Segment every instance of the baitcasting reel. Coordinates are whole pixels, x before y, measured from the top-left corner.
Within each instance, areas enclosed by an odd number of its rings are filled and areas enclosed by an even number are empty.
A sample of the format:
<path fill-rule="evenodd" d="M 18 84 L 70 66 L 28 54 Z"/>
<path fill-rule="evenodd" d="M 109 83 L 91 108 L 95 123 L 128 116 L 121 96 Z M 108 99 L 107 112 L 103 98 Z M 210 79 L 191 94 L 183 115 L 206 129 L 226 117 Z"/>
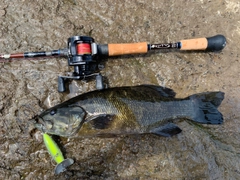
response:
<path fill-rule="evenodd" d="M 74 79 L 79 80 L 88 79 L 95 76 L 96 80 L 96 88 L 99 89 L 103 89 L 104 87 L 103 82 L 103 78 L 101 74 L 95 72 L 99 71 L 97 59 L 96 57 L 97 53 L 97 46 L 93 38 L 85 36 L 73 36 L 68 39 L 68 65 L 74 67 L 74 71 L 71 76 L 59 76 L 58 79 L 58 92 L 62 92 L 66 91 L 65 82 L 68 79 Z"/>

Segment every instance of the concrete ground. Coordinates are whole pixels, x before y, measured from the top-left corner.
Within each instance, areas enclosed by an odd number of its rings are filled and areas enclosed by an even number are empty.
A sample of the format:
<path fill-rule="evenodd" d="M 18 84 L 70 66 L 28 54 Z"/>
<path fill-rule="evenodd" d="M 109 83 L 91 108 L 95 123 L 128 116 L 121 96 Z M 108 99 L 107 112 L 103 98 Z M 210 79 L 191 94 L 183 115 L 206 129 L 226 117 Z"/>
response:
<path fill-rule="evenodd" d="M 5 62 L 0 64 L 0 174 L 0 179 L 240 179 L 240 173 L 240 98 L 240 66 L 239 62 L 240 16 L 240 3 L 236 0 L 220 0 L 216 1 L 204 0 L 173 1 L 163 0 L 123 0 L 119 1 L 99 0 L 50 0 L 40 0 L 36 1 L 26 0 L 17 1 L 7 0 L 1 0 L 0 5 L 0 53 L 7 53 L 33 51 L 42 51 L 63 48 L 67 47 L 67 39 L 74 35 L 91 35 L 98 44 L 111 43 L 140 42 L 158 43 L 175 42 L 183 39 L 213 36 L 217 34 L 223 34 L 227 40 L 227 46 L 220 52 L 205 52 L 163 51 L 153 52 L 147 55 L 134 55 L 109 58 L 105 64 L 102 74 L 108 78 L 109 87 L 145 84 L 152 84 L 164 86 L 171 88 L 177 93 L 177 97 L 185 97 L 192 94 L 208 91 L 225 91 L 225 98 L 219 109 L 224 117 L 224 124 L 217 126 L 210 125 L 198 126 L 190 122 L 182 121 L 177 123 L 184 132 L 171 138 L 157 137 L 149 135 L 112 138 L 83 138 L 73 139 L 59 138 L 59 142 L 62 146 L 64 156 L 74 158 L 75 162 L 67 171 L 57 176 L 54 175 L 54 164 L 43 143 L 41 133 L 37 131 L 32 132 L 31 118 L 40 113 L 42 109 L 46 109 L 72 97 L 95 89 L 95 82 L 72 81 L 69 86 L 70 91 L 63 93 L 57 93 L 57 77 L 73 70 L 68 66 L 66 58 L 47 58 L 35 60 L 18 60 L 11 62 Z"/>

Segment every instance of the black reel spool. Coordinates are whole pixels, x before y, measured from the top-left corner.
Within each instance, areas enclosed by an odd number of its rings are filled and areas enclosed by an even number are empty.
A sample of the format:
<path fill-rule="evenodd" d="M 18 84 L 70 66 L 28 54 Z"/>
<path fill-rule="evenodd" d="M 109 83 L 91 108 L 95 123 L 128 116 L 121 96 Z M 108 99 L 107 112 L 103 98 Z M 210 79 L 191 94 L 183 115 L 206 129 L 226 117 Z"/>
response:
<path fill-rule="evenodd" d="M 102 75 L 99 73 L 94 73 L 99 70 L 98 69 L 98 63 L 96 58 L 97 52 L 97 46 L 94 42 L 94 40 L 92 37 L 84 36 L 73 36 L 68 39 L 68 62 L 69 66 L 73 66 L 74 67 L 74 71 L 71 76 L 59 76 L 58 79 L 58 92 L 62 92 L 66 91 L 65 82 L 70 79 L 81 80 L 85 79 L 86 80 L 90 78 L 95 77 L 96 79 L 96 88 L 100 90 L 104 88 Z"/>

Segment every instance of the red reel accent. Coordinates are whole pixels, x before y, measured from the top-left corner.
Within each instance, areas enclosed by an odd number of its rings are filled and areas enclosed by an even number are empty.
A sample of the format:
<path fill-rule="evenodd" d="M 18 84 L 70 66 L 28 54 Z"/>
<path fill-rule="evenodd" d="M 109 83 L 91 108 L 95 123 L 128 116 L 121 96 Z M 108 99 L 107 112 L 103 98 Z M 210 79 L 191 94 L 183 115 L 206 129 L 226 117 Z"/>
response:
<path fill-rule="evenodd" d="M 81 44 L 77 44 L 77 53 L 78 55 L 91 54 L 91 44 L 85 43 L 79 43 Z"/>

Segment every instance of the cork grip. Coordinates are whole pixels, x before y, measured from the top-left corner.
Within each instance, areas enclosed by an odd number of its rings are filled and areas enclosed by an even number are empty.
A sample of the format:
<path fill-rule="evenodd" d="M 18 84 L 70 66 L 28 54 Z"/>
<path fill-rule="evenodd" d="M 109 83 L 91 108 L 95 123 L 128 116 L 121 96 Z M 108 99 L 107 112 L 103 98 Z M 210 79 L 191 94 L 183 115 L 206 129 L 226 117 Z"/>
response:
<path fill-rule="evenodd" d="M 203 50 L 207 49 L 208 43 L 207 39 L 205 38 L 200 38 L 196 39 L 192 39 L 184 40 L 179 41 L 181 42 L 181 46 L 180 50 Z"/>
<path fill-rule="evenodd" d="M 215 51 L 219 51 L 223 49 L 226 45 L 226 38 L 222 35 L 216 35 L 216 36 L 204 38 L 193 39 L 183 40 L 179 41 L 181 42 L 181 46 L 180 50 L 204 50 Z"/>
<path fill-rule="evenodd" d="M 119 44 L 108 44 L 108 48 L 109 56 L 123 55 L 128 54 L 132 54 L 147 53 L 148 49 L 148 46 L 146 42 L 141 42 L 139 43 L 131 43 L 127 44 L 129 43 Z"/>

